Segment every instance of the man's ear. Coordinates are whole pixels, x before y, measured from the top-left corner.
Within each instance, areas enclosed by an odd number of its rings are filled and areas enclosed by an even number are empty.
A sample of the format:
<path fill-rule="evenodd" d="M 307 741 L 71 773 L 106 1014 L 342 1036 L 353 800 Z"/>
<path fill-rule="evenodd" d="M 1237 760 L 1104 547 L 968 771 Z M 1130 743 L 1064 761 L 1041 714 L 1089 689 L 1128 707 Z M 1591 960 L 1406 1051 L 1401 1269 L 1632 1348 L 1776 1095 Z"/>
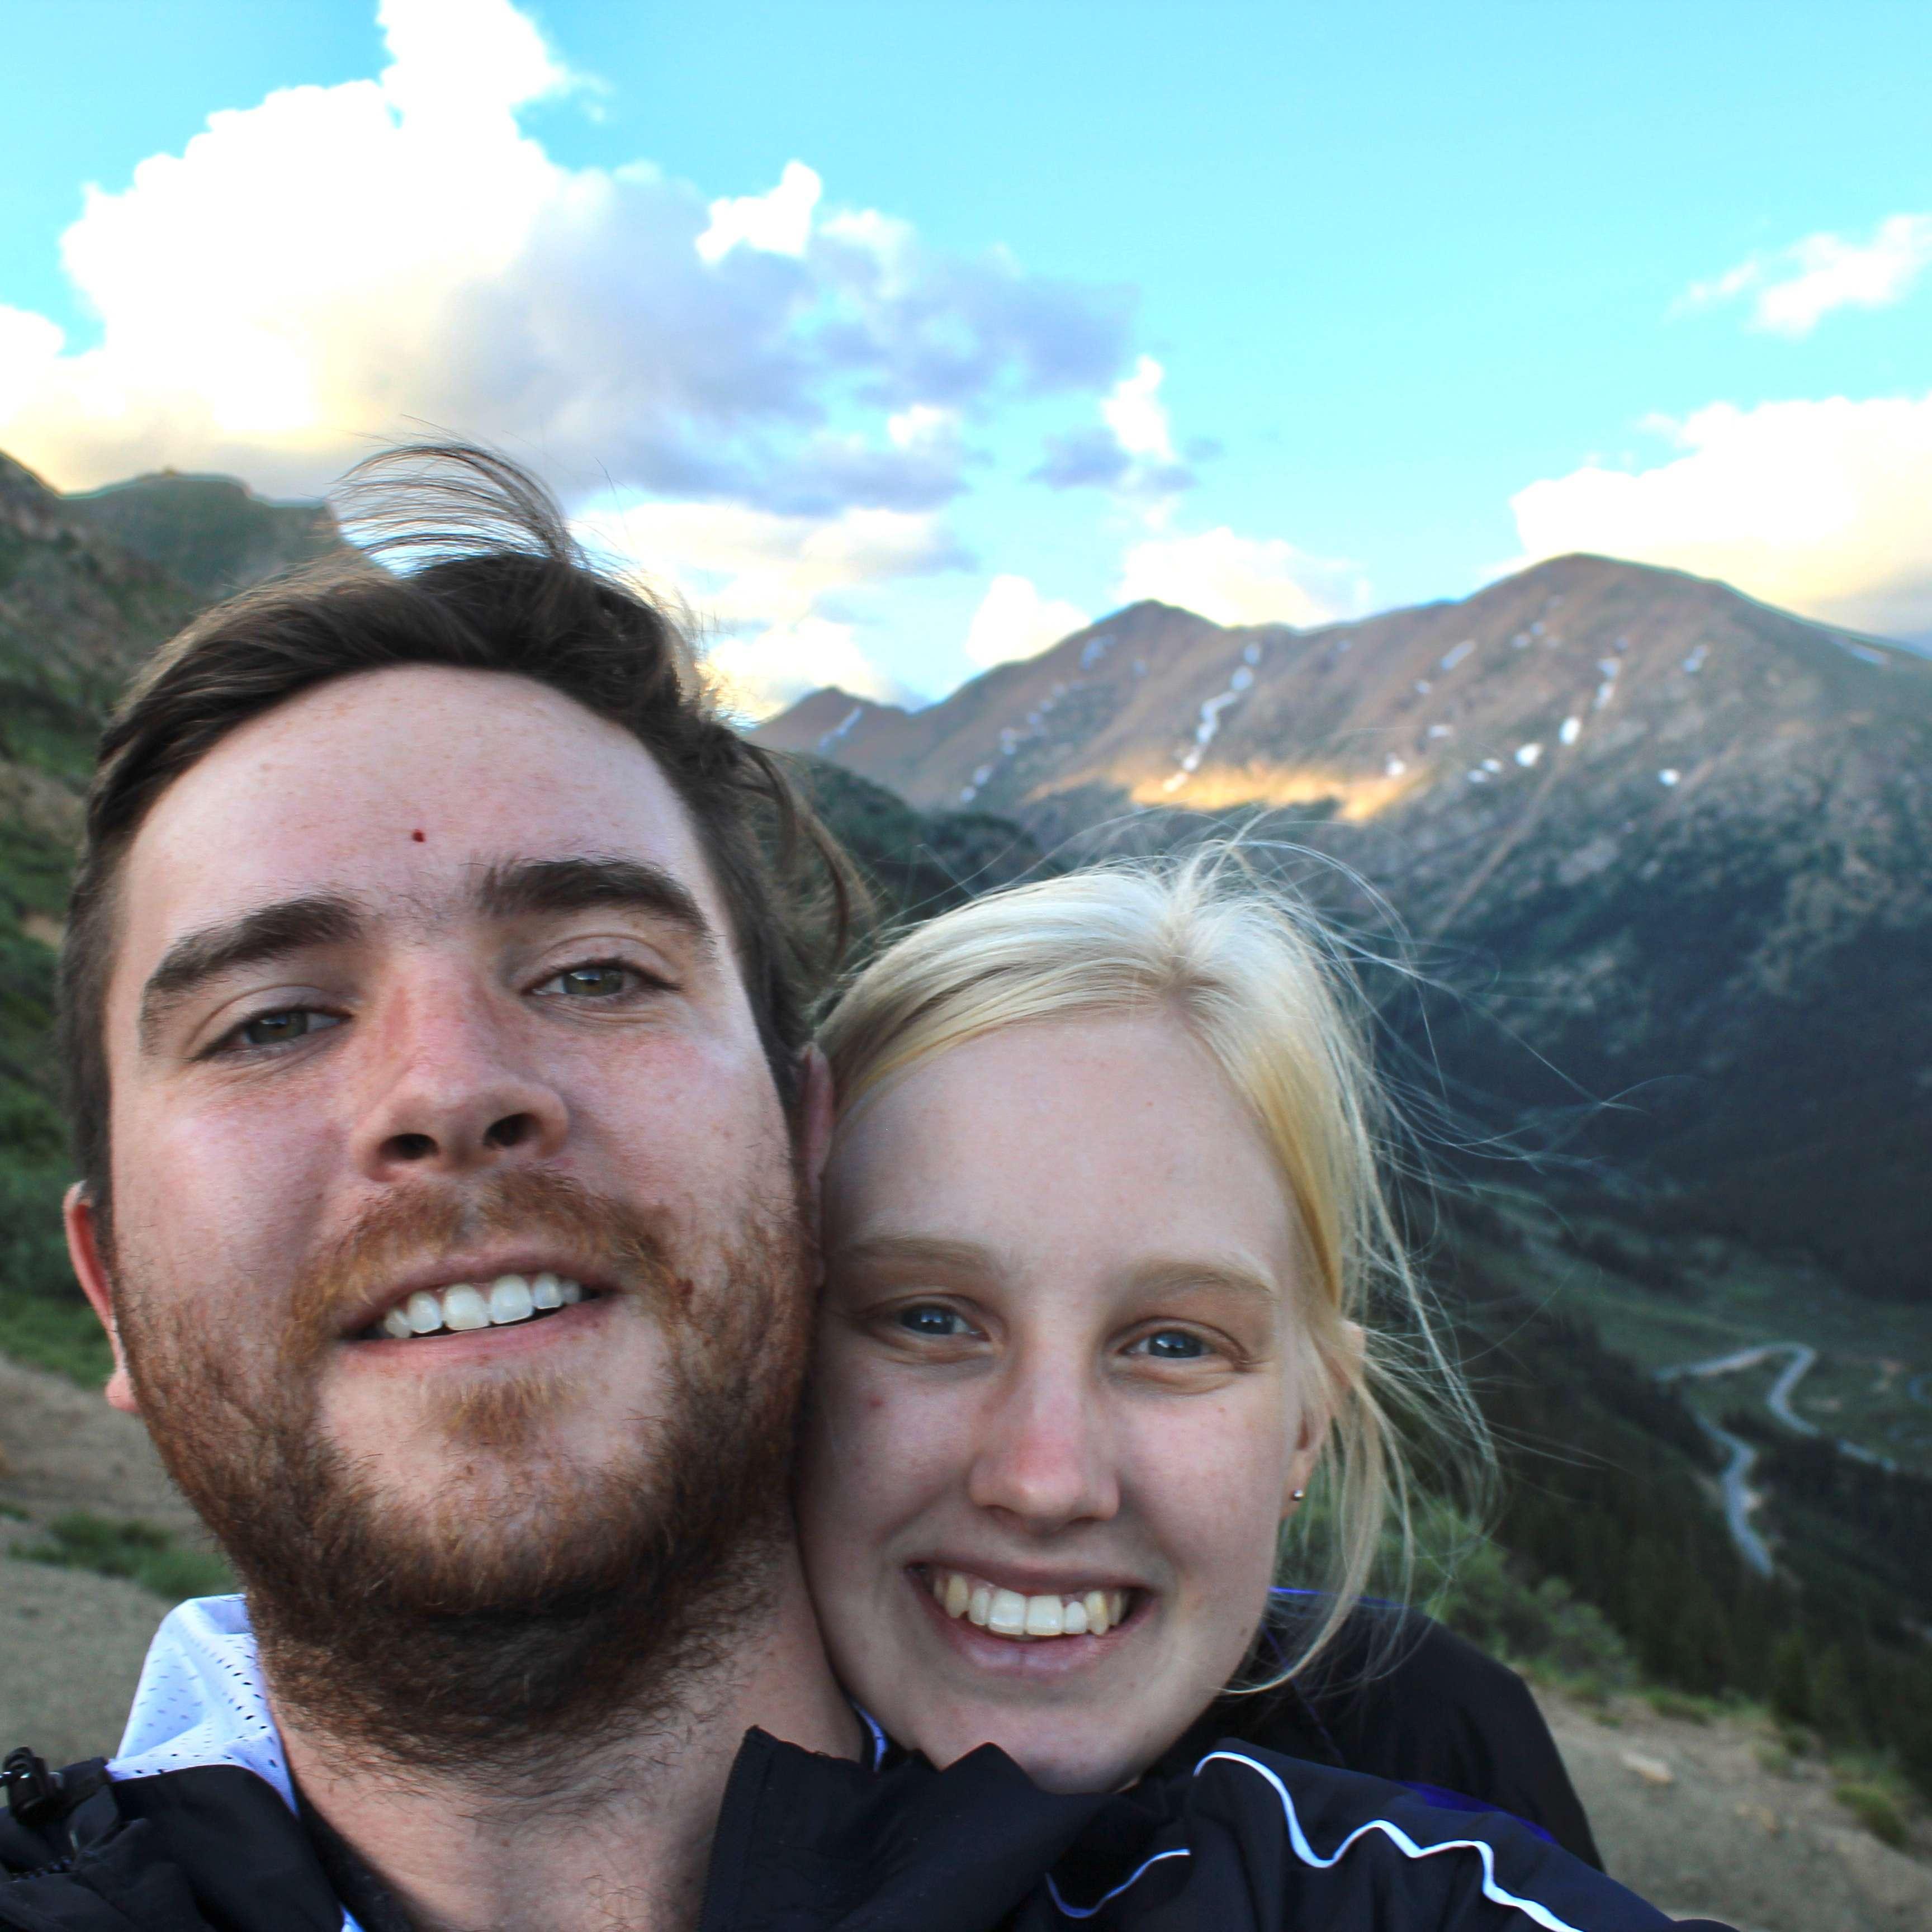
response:
<path fill-rule="evenodd" d="M 64 1228 L 70 1261 L 83 1292 L 106 1330 L 113 1349 L 114 1369 L 103 1391 L 110 1405 L 128 1414 L 139 1414 L 139 1408 L 128 1371 L 112 1303 L 111 1285 L 100 1256 L 97 1216 L 84 1183 L 76 1182 L 66 1191 L 63 1206 Z"/>
<path fill-rule="evenodd" d="M 1340 1323 L 1337 1358 L 1324 1364 L 1319 1385 L 1309 1391 L 1304 1399 L 1300 1430 L 1285 1490 L 1281 1514 L 1285 1521 L 1300 1505 L 1339 1408 L 1348 1394 L 1361 1386 L 1366 1358 L 1366 1333 L 1359 1324 L 1346 1321 Z"/>

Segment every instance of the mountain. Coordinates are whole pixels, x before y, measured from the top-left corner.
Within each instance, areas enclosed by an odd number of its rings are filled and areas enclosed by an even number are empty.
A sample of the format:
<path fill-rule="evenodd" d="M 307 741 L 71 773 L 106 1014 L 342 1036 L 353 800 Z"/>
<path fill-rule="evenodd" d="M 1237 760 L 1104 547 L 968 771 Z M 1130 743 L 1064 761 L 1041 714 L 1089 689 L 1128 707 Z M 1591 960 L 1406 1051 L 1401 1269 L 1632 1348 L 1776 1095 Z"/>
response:
<path fill-rule="evenodd" d="M 157 567 L 203 601 L 212 601 L 291 566 L 318 557 L 340 546 L 340 539 L 328 508 L 319 502 L 263 500 L 233 478 L 184 475 L 169 470 L 62 500 L 68 518 Z"/>
<path fill-rule="evenodd" d="M 60 1240 L 57 1198 L 67 1176 L 51 1048 L 53 966 L 83 793 L 100 723 L 133 664 L 214 596 L 332 547 L 339 539 L 321 506 L 267 503 L 229 480 L 158 475 L 83 496 L 62 496 L 20 465 L 0 454 L 0 1315 L 10 1322 L 34 1295 L 73 1292 Z M 36 1334 L 43 1316 L 32 1309 L 22 1318 Z"/>
<path fill-rule="evenodd" d="M 840 763 L 926 808 L 990 809 L 1023 824 L 1051 850 L 1162 844 L 1267 810 L 1268 830 L 1343 862 L 1394 907 L 1432 979 L 1472 998 L 1431 1000 L 1426 1046 L 1480 1128 L 1538 1130 L 1596 1164 L 1574 1171 L 1640 1184 L 1647 1216 L 1811 1252 L 1868 1294 L 1932 1299 L 1932 662 L 1896 645 L 1816 625 L 1684 574 L 1579 555 L 1544 563 L 1469 597 L 1314 629 L 1224 627 L 1156 603 L 1131 606 L 1028 661 L 998 666 L 930 709 L 910 713 L 821 691 L 760 729 L 760 741 Z M 1351 921 L 1372 919 L 1372 908 L 1335 872 L 1316 884 Z"/>

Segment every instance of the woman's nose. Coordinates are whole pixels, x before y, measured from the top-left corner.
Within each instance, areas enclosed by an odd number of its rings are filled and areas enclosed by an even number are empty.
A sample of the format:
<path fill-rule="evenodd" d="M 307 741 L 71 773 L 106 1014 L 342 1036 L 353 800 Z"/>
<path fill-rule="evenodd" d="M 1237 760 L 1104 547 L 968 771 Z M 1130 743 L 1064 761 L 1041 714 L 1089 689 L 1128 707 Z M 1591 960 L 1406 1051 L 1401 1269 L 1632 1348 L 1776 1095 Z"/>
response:
<path fill-rule="evenodd" d="M 1110 1520 L 1120 1508 L 1119 1487 L 1107 1424 L 1096 1396 L 1072 1378 L 1016 1372 L 1002 1387 L 1000 1397 L 982 1412 L 980 1433 L 969 1474 L 968 1493 L 974 1505 L 1014 1518 L 1032 1534 L 1048 1534 L 1080 1521 Z"/>

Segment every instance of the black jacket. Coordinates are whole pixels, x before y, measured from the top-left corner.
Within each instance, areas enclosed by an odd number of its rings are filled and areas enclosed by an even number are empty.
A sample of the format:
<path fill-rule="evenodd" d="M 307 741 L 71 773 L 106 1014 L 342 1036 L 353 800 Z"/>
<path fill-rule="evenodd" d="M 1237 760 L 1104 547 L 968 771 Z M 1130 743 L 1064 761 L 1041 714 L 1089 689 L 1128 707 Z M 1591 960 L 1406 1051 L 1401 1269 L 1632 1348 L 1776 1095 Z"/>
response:
<path fill-rule="evenodd" d="M 1195 1762 L 1216 1738 L 1232 1736 L 1290 1756 L 1405 1784 L 1439 1806 L 1462 1798 L 1470 1810 L 1498 1809 L 1528 1822 L 1574 1856 L 1600 1870 L 1602 1862 L 1585 1814 L 1546 1721 L 1521 1677 L 1420 1612 L 1372 1603 L 1360 1606 L 1316 1664 L 1274 1691 L 1220 1698 L 1163 1761 L 1163 1768 Z M 1250 1660 L 1256 1680 L 1265 1677 L 1269 1658 Z"/>
<path fill-rule="evenodd" d="M 1064 1932 L 1080 1921 L 1101 1932 L 1661 1932 L 1670 1921 L 1512 1819 L 1434 1808 L 1406 1788 L 1228 1739 L 1195 1766 L 1161 1772 L 1124 1794 L 1066 1796 L 1042 1793 L 991 1747 L 940 1774 L 913 1757 L 878 1771 L 814 1755 L 752 1732 L 736 1761 L 721 1811 L 700 1932 Z M 37 1804 L 22 1780 L 27 1821 L 0 1819 L 0 1925 L 24 1932 L 340 1932 L 343 1912 L 310 1833 L 270 1786 L 239 1768 L 214 1766 L 110 1783 L 96 1765 L 70 1770 L 65 1790 Z"/>
<path fill-rule="evenodd" d="M 878 1772 L 810 1755 L 752 1732 L 736 1766 L 721 1814 L 705 1910 L 705 1932 L 752 1928 L 1033 1928 L 1096 1916 L 1104 1924 L 1294 1926 L 1337 1922 L 1417 1932 L 1509 1923 L 1509 1910 L 1484 1890 L 1484 1854 L 1450 1845 L 1479 1840 L 1508 1874 L 1566 1898 L 1580 1885 L 1593 1926 L 1659 1926 L 1666 1922 L 1567 1858 L 1547 1838 L 1594 1864 L 1597 1852 L 1552 1738 L 1520 1678 L 1424 1617 L 1370 1606 L 1358 1612 L 1322 1666 L 1271 1694 L 1221 1699 L 1132 1792 L 1120 1797 L 1048 1797 L 993 1750 L 941 1774 L 902 1754 Z M 0 1816 L 0 1924 L 43 1932 L 340 1932 L 345 1902 L 367 1932 L 403 1924 L 378 1882 L 314 1814 L 296 1814 L 250 1772 L 215 1765 L 109 1784 L 97 1766 L 76 1766 L 62 1791 L 37 1798 L 25 1774 L 10 1785 L 10 1816 Z M 1338 1865 L 1319 1863 L 1345 1837 L 1366 1828 Z M 1096 1915 L 1087 1910 L 1123 1883 L 1125 1889 Z"/>

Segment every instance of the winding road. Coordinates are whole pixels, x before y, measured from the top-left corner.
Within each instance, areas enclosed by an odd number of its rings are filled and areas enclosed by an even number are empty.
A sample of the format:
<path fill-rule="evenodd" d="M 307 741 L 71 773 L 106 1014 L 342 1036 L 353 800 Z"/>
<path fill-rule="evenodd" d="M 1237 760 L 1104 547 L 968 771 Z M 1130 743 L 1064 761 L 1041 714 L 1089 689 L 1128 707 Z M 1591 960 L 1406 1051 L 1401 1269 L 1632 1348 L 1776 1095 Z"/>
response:
<path fill-rule="evenodd" d="M 1796 1414 L 1790 1402 L 1798 1383 L 1818 1360 L 1816 1348 L 1799 1342 L 1778 1342 L 1749 1346 L 1726 1354 L 1657 1370 L 1657 1381 L 1702 1380 L 1751 1369 L 1780 1356 L 1789 1358 L 1766 1397 L 1766 1405 L 1779 1423 L 1798 1434 L 1816 1438 L 1824 1433 L 1816 1424 Z M 1760 1575 L 1768 1576 L 1773 1569 L 1770 1550 L 1750 1520 L 1762 1498 L 1749 1486 L 1749 1475 L 1759 1454 L 1755 1446 L 1694 1410 L 1698 1424 L 1708 1436 L 1725 1448 L 1730 1458 L 1720 1478 L 1728 1528 L 1745 1562 Z M 1899 1466 L 1891 1460 L 1842 1438 L 1834 1439 L 1838 1452 L 1863 1462 L 1890 1470 Z M 1932 1384 L 1932 1374 L 1916 1377 L 1910 1392 L 1919 1400 L 1921 1384 Z"/>
<path fill-rule="evenodd" d="M 1816 1436 L 1816 1426 L 1797 1415 L 1790 1406 L 1792 1390 L 1816 1360 L 1816 1351 L 1805 1343 L 1784 1342 L 1765 1344 L 1657 1371 L 1658 1382 L 1710 1378 L 1753 1368 L 1780 1354 L 1790 1357 L 1766 1398 L 1767 1405 L 1780 1422 L 1804 1435 Z M 1727 1451 L 1729 1458 L 1720 1478 L 1727 1526 L 1736 1546 L 1748 1565 L 1761 1576 L 1769 1576 L 1774 1568 L 1770 1550 L 1750 1520 L 1762 1498 L 1749 1486 L 1749 1476 L 1760 1453 L 1753 1444 L 1694 1410 L 1695 1418 L 1705 1434 Z"/>
<path fill-rule="evenodd" d="M 1730 1456 L 1720 1478 L 1727 1526 L 1736 1545 L 1748 1565 L 1761 1576 L 1769 1577 L 1774 1565 L 1768 1547 L 1750 1522 L 1750 1515 L 1762 1500 L 1761 1495 L 1749 1488 L 1748 1477 L 1759 1453 L 1754 1446 L 1694 1410 L 1694 1417 L 1706 1434 L 1728 1450 Z"/>

